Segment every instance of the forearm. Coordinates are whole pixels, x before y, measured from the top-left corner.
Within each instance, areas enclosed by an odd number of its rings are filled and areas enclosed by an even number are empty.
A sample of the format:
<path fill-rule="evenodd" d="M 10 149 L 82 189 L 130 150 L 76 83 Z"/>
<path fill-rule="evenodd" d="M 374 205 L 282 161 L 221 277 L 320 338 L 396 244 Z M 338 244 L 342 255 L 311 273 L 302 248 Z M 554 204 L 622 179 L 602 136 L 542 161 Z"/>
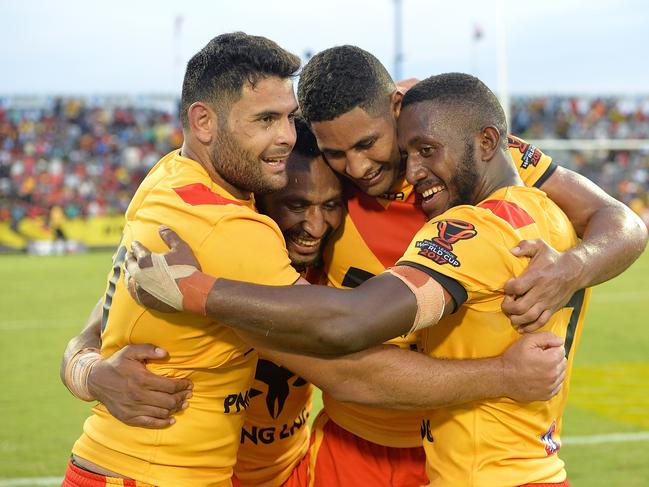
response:
<path fill-rule="evenodd" d="M 575 277 L 575 289 L 591 286 L 605 281 L 621 273 L 637 259 L 647 245 L 647 228 L 639 217 L 628 207 L 610 196 L 586 178 L 572 171 L 559 167 L 555 172 L 541 187 L 548 195 L 567 215 L 583 242 L 566 252 L 566 257 L 575 259 L 580 272 Z"/>
<path fill-rule="evenodd" d="M 596 211 L 589 220 L 583 233 L 581 243 L 567 252 L 580 262 L 582 271 L 579 281 L 579 288 L 589 287 L 606 281 L 618 275 L 630 266 L 641 254 L 646 247 L 647 239 L 647 228 L 640 219 L 629 209 L 620 203 L 604 207 Z"/>
<path fill-rule="evenodd" d="M 100 299 L 95 306 L 88 318 L 84 329 L 76 336 L 69 341 L 64 352 L 60 368 L 60 374 L 61 380 L 65 383 L 65 371 L 69 361 L 77 352 L 85 348 L 101 348 L 101 324 L 102 300 Z"/>
<path fill-rule="evenodd" d="M 264 350 L 265 354 L 329 394 L 337 400 L 385 408 L 410 410 L 442 407 L 506 395 L 502 361 L 500 357 L 494 358 L 467 360 L 447 360 L 435 359 L 420 353 L 389 346 L 382 346 L 335 358 L 306 357 L 301 355 Z"/>
<path fill-rule="evenodd" d="M 277 349 L 322 355 L 338 355 L 361 350 L 407 332 L 412 325 L 417 307 L 414 295 L 397 279 L 377 278 L 367 282 L 353 291 L 341 290 L 319 286 L 262 286 L 223 279 L 218 279 L 209 293 L 205 308 L 207 315 L 236 329 L 250 334 L 266 346 Z"/>

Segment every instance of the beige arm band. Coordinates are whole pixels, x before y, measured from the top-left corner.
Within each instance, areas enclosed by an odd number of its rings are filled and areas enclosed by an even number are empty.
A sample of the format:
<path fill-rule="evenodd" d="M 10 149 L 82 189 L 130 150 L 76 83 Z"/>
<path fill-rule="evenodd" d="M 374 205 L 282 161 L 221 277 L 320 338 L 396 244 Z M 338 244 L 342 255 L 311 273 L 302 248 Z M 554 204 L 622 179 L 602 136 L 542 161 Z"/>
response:
<path fill-rule="evenodd" d="M 408 286 L 415 296 L 417 304 L 417 311 L 413 325 L 409 333 L 434 325 L 442 318 L 445 306 L 444 289 L 437 281 L 423 272 L 412 267 L 402 265 L 393 267 L 385 271 L 398 278 Z"/>

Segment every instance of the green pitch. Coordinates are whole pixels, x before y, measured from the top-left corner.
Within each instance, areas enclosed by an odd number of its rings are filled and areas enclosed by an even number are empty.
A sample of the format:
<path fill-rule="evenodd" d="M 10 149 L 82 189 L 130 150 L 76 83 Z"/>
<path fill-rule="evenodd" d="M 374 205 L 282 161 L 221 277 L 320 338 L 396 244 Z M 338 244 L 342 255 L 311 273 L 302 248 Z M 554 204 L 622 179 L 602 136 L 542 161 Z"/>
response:
<path fill-rule="evenodd" d="M 12 482 L 8 479 L 62 476 L 72 444 L 79 434 L 89 406 L 71 397 L 58 378 L 60 356 L 69 338 L 81 328 L 87 315 L 103 292 L 111 257 L 108 253 L 74 256 L 52 257 L 0 256 L 0 311 L 0 416 L 3 422 L 0 432 L 0 487 L 27 484 Z M 633 436 L 634 433 L 649 432 L 649 307 L 649 253 L 645 253 L 626 274 L 595 289 L 581 344 L 577 354 L 570 401 L 565 420 L 564 445 L 560 455 L 566 460 L 573 487 L 616 486 L 635 487 L 646 486 L 649 481 L 649 434 Z M 614 433 L 625 433 L 617 437 L 610 437 Z"/>

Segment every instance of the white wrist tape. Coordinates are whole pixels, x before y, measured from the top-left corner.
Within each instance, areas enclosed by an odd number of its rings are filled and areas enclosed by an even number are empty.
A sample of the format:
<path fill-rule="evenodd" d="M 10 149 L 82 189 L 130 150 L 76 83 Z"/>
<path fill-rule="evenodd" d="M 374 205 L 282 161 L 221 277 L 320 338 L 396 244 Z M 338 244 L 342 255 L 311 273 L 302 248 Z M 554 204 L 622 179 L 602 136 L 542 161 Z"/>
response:
<path fill-rule="evenodd" d="M 425 273 L 410 266 L 401 265 L 387 269 L 386 272 L 398 278 L 408 286 L 415 296 L 417 304 L 417 312 L 412 327 L 408 333 L 412 333 L 418 330 L 434 325 L 440 320 L 443 315 L 445 305 L 444 292 L 443 287 L 434 279 Z"/>
<path fill-rule="evenodd" d="M 90 393 L 88 387 L 88 378 L 91 371 L 95 364 L 102 359 L 99 349 L 93 348 L 85 348 L 77 352 L 69 361 L 65 370 L 65 385 L 72 394 L 83 401 L 92 401 L 96 399 Z"/>
<path fill-rule="evenodd" d="M 183 296 L 176 283 L 176 279 L 187 277 L 198 269 L 190 265 L 168 265 L 163 255 L 154 253 L 151 255 L 153 266 L 145 268 L 140 268 L 135 260 L 127 260 L 125 266 L 125 279 L 128 286 L 128 279 L 132 276 L 140 287 L 162 302 L 178 310 L 183 311 Z"/>

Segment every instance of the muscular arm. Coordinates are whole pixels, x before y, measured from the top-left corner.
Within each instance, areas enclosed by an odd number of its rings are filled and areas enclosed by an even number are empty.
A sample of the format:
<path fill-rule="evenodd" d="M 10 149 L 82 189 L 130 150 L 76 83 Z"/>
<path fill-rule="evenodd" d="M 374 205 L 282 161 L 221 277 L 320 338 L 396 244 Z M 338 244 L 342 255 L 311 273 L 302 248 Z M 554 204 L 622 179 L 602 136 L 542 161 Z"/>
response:
<path fill-rule="evenodd" d="M 146 361 L 153 359 L 161 360 L 167 357 L 167 352 L 150 344 L 128 345 L 108 358 L 100 361 L 93 367 L 88 377 L 88 388 L 93 397 L 104 404 L 112 415 L 128 425 L 156 428 L 168 426 L 174 422 L 172 415 L 187 405 L 186 401 L 191 395 L 191 382 L 185 379 L 171 379 L 158 376 L 148 371 L 145 365 Z M 65 385 L 65 371 L 69 361 L 84 348 L 101 348 L 101 338 L 102 300 L 98 301 L 89 316 L 83 330 L 70 340 L 64 352 L 60 369 L 61 379 Z"/>
<path fill-rule="evenodd" d="M 258 348 L 262 347 L 263 353 L 333 396 L 336 400 L 394 409 L 428 409 L 505 396 L 520 402 L 548 399 L 558 392 L 565 373 L 566 362 L 563 353 L 562 340 L 549 333 L 545 332 L 523 337 L 501 356 L 492 358 L 464 360 L 444 360 L 432 358 L 422 353 L 409 351 L 391 346 L 381 346 L 337 358 L 310 357 L 263 348 L 255 338 L 244 334 L 243 338 Z"/>
<path fill-rule="evenodd" d="M 101 330 L 101 310 L 102 300 L 100 299 L 96 304 L 90 314 L 82 331 L 68 342 L 61 361 L 60 372 L 61 381 L 65 384 L 65 371 L 68 363 L 73 356 L 84 348 L 101 348 L 101 342 L 100 336 Z"/>
<path fill-rule="evenodd" d="M 643 251 L 647 243 L 647 229 L 639 217 L 625 205 L 611 197 L 586 178 L 565 168 L 559 167 L 540 187 L 567 215 L 582 240 L 578 245 L 563 253 L 558 253 L 541 241 L 523 241 L 516 250 L 515 254 L 532 257 L 530 265 L 522 275 L 507 282 L 504 289 L 508 296 L 503 303 L 503 310 L 509 315 L 514 325 L 523 326 L 525 331 L 533 331 L 547 322 L 552 314 L 566 304 L 577 290 L 598 284 L 615 277 L 631 265 Z"/>
<path fill-rule="evenodd" d="M 218 278 L 207 298 L 205 309 L 207 315 L 237 329 L 253 335 L 258 340 L 275 349 L 322 355 L 336 355 L 355 352 L 383 342 L 396 336 L 407 333 L 412 326 L 417 310 L 417 305 L 414 295 L 398 278 L 388 275 L 381 275 L 367 281 L 353 290 L 342 290 L 319 286 L 262 286 Z"/>

